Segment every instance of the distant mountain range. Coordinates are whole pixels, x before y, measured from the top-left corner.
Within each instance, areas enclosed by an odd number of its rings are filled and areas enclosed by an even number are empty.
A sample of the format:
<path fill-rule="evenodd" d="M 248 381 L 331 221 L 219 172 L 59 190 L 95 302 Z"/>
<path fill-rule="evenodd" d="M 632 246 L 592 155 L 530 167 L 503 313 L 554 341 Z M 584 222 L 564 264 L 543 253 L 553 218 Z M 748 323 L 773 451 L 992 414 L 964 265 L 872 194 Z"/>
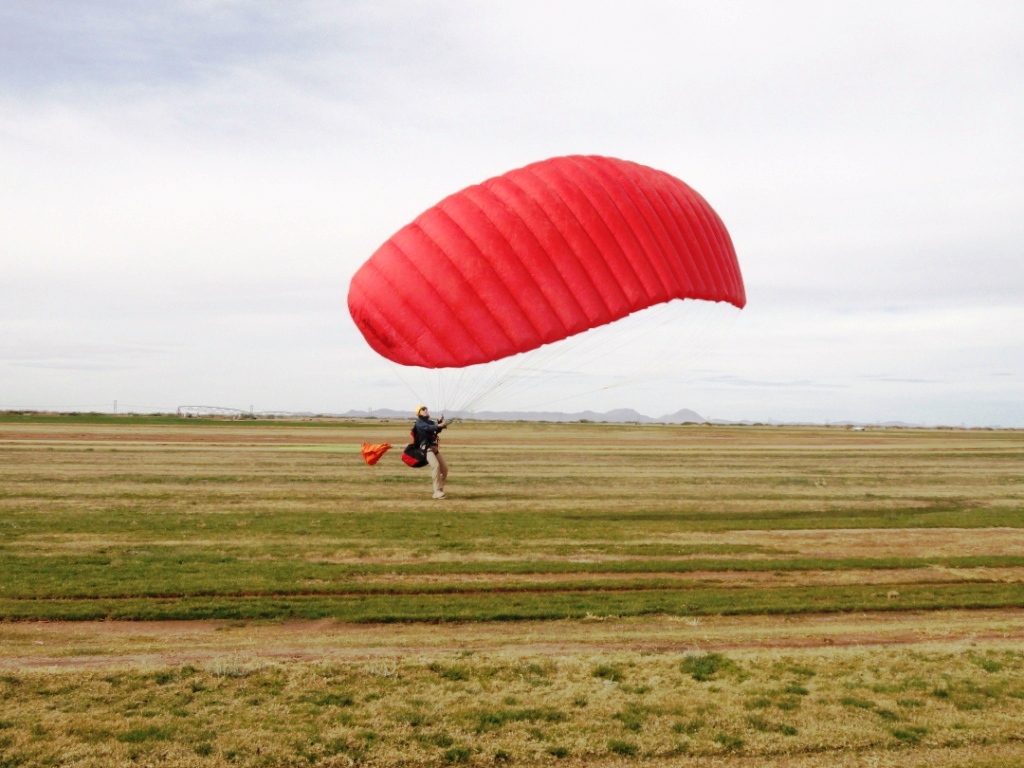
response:
<path fill-rule="evenodd" d="M 481 411 L 471 412 L 451 411 L 444 414 L 447 418 L 459 418 L 490 421 L 586 422 L 611 423 L 668 424 L 750 425 L 761 423 L 795 426 L 823 426 L 814 422 L 759 422 L 751 420 L 734 421 L 719 419 L 707 419 L 691 409 L 684 409 L 658 417 L 651 417 L 630 409 L 615 409 L 607 412 L 584 411 L 571 413 L 551 411 Z M 371 411 L 353 410 L 344 413 L 327 415 L 354 418 L 414 419 L 412 412 L 387 409 L 376 409 Z M 907 428 L 918 427 L 922 425 L 898 421 L 890 421 L 882 423 L 868 423 L 848 421 L 833 421 L 826 424 L 830 426 L 854 428 L 873 427 Z M 442 414 L 436 412 L 435 417 Z"/>
<path fill-rule="evenodd" d="M 881 422 L 860 422 L 847 420 L 818 422 L 810 421 L 742 420 L 707 419 L 691 409 L 684 409 L 658 417 L 650 417 L 632 409 L 617 409 L 605 412 L 585 411 L 572 413 L 549 411 L 480 411 L 473 412 L 449 411 L 445 415 L 450 418 L 487 421 L 580 422 L 649 424 L 767 425 L 772 426 L 842 427 L 857 430 L 869 428 L 959 429 L 982 429 L 991 430 L 1016 429 L 997 425 L 928 425 L 897 420 Z M 411 411 L 390 409 L 352 410 L 343 413 L 314 411 L 257 411 L 215 406 L 179 406 L 176 411 L 144 410 L 124 410 L 121 415 L 176 415 L 180 417 L 207 418 L 305 419 L 326 418 L 361 418 L 411 420 L 415 418 Z M 56 409 L 34 410 L 0 410 L 1 414 L 75 414 L 80 412 Z M 110 414 L 102 410 L 83 410 L 87 414 Z"/>
<path fill-rule="evenodd" d="M 701 424 L 709 421 L 693 410 L 682 409 L 674 413 L 656 418 L 649 417 L 632 409 L 616 409 L 606 412 L 585 411 L 570 413 L 550 411 L 481 411 L 471 412 L 452 411 L 445 414 L 449 418 L 460 418 L 495 421 L 599 422 L 622 423 L 654 423 L 677 424 L 692 423 Z M 339 415 L 345 417 L 411 419 L 415 417 L 410 412 L 387 409 L 378 409 L 370 411 L 351 410 Z"/>

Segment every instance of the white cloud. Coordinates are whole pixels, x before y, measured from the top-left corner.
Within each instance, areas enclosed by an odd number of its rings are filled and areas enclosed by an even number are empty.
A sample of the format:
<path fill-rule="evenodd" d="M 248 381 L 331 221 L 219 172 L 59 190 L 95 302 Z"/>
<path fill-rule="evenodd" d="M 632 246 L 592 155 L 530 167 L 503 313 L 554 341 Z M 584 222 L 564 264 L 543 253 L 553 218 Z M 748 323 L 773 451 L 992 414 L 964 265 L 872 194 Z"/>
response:
<path fill-rule="evenodd" d="M 1024 8 L 1017 3 L 611 3 L 262 3 L 234 2 L 64 4 L 60 13 L 24 1 L 0 9 L 0 267 L 0 407 L 45 406 L 123 398 L 172 406 L 189 399 L 277 408 L 340 410 L 364 405 L 378 369 L 344 311 L 348 276 L 393 231 L 449 192 L 535 159 L 571 152 L 612 154 L 663 168 L 700 189 L 727 222 L 743 265 L 750 303 L 706 369 L 662 388 L 610 389 L 578 404 L 669 411 L 688 406 L 725 418 L 849 417 L 1024 425 L 1024 352 L 1019 309 L 1024 303 Z M 410 396 L 398 386 L 388 407 Z"/>

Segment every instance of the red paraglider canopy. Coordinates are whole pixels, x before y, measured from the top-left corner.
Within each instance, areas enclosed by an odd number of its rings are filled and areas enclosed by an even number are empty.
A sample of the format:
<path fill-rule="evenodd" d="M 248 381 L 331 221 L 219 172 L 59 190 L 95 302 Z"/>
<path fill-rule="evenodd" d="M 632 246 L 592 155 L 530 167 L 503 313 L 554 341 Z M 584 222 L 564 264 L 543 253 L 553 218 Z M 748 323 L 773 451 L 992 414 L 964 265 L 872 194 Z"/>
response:
<path fill-rule="evenodd" d="M 569 156 L 545 160 L 485 181 L 448 197 L 396 233 L 376 251 L 352 278 L 348 299 L 350 314 L 371 347 L 395 363 L 431 368 L 462 367 L 515 355 L 614 321 L 647 307 L 675 299 L 699 299 L 745 306 L 745 291 L 733 245 L 719 217 L 699 194 L 669 174 L 636 163 L 598 156 Z"/>

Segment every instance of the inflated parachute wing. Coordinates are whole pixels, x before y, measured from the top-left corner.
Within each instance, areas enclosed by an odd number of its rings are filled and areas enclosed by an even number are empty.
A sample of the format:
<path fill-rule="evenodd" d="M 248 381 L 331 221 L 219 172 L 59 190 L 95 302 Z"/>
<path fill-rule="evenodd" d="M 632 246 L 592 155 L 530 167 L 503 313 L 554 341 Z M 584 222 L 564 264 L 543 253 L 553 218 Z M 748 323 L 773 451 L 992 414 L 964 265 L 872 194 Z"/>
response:
<path fill-rule="evenodd" d="M 431 368 L 462 367 L 515 355 L 614 321 L 654 304 L 685 298 L 745 305 L 745 293 L 741 273 L 729 235 L 718 216 L 699 194 L 669 174 L 631 162 L 598 156 L 567 156 L 537 162 L 460 191 L 426 211 L 384 243 L 352 278 L 348 299 L 350 314 L 371 347 L 386 358 L 401 364 Z"/>

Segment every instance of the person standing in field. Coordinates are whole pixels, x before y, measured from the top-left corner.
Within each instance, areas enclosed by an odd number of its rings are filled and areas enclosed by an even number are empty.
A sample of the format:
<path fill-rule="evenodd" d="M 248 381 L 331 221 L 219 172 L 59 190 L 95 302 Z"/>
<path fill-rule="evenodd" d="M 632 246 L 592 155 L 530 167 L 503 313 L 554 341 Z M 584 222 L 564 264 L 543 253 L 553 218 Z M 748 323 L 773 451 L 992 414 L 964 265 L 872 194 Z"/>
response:
<path fill-rule="evenodd" d="M 445 459 L 439 450 L 439 433 L 446 428 L 443 415 L 437 422 L 431 420 L 427 406 L 422 405 L 417 408 L 416 414 L 417 419 L 413 427 L 414 442 L 424 451 L 432 472 L 433 492 L 433 499 L 442 499 L 446 498 L 444 490 L 448 469 Z"/>

